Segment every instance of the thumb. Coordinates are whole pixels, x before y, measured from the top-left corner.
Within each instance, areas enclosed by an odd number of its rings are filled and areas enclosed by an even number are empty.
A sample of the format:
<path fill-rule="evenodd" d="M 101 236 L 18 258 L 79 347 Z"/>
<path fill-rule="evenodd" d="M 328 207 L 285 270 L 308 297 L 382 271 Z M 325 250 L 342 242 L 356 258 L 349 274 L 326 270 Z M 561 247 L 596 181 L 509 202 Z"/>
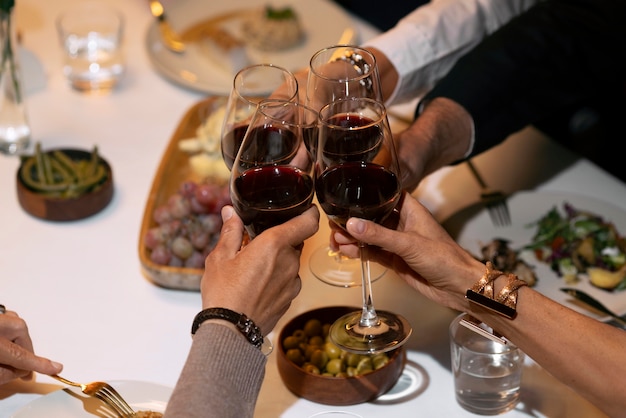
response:
<path fill-rule="evenodd" d="M 355 239 L 366 244 L 378 246 L 392 252 L 395 252 L 396 246 L 400 234 L 395 231 L 387 228 L 374 222 L 358 218 L 350 218 L 346 225 L 347 232 Z"/>
<path fill-rule="evenodd" d="M 218 242 L 218 246 L 221 244 L 235 252 L 240 249 L 243 238 L 243 222 L 235 212 L 233 206 L 227 205 L 222 208 L 221 213 L 223 223 L 220 235 L 220 241 Z"/>

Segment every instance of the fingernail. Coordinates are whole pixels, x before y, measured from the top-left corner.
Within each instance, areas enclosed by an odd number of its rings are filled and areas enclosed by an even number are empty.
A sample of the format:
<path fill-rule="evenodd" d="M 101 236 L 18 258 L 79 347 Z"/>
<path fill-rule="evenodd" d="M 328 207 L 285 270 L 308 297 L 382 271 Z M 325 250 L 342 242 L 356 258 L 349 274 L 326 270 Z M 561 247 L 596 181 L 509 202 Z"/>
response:
<path fill-rule="evenodd" d="M 349 222 L 351 229 L 353 229 L 356 233 L 360 234 L 364 232 L 365 230 L 365 222 L 359 219 L 353 219 L 349 221 Z"/>
<path fill-rule="evenodd" d="M 54 367 L 61 370 L 63 367 L 64 366 L 60 363 L 54 361 L 50 362 L 52 363 Z"/>
<path fill-rule="evenodd" d="M 231 218 L 233 214 L 233 210 L 232 206 L 228 205 L 227 205 L 223 207 L 221 213 L 223 222 L 225 222 Z"/>

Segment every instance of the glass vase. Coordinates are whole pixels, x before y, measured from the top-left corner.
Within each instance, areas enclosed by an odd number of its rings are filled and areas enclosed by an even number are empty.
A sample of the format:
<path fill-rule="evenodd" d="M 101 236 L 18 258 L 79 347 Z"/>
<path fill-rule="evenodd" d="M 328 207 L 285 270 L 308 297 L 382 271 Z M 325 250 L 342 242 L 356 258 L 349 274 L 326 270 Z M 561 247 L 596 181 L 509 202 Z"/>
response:
<path fill-rule="evenodd" d="M 23 84 L 21 78 L 21 72 L 19 64 L 15 29 L 12 24 L 12 13 L 0 9 L 0 152 L 11 155 L 23 153 L 28 147 L 30 143 L 31 130 L 28 122 L 24 100 Z"/>

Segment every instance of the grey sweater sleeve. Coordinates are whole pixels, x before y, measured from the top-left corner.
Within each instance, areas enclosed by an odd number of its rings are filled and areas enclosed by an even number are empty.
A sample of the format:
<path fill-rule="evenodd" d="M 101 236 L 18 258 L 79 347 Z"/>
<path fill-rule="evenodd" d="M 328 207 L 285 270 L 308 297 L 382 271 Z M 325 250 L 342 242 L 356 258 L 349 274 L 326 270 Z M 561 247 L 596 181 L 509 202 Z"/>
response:
<path fill-rule="evenodd" d="M 200 327 L 194 336 L 190 352 L 169 402 L 165 414 L 165 418 L 188 418 L 235 417 L 239 418 L 252 417 L 265 372 L 266 357 L 260 350 L 254 347 L 237 331 L 219 323 L 207 322 Z"/>

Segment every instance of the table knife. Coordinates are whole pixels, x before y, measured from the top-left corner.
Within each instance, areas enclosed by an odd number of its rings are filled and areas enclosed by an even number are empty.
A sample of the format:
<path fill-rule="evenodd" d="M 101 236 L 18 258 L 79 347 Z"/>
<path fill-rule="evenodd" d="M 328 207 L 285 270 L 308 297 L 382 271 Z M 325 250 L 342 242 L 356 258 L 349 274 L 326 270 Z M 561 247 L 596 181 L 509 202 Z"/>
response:
<path fill-rule="evenodd" d="M 569 288 L 561 288 L 560 290 L 572 296 L 576 299 L 601 312 L 612 317 L 612 322 L 619 323 L 622 327 L 626 326 L 626 318 L 623 317 L 613 312 L 605 306 L 599 301 L 593 297 L 586 293 L 577 289 Z"/>

